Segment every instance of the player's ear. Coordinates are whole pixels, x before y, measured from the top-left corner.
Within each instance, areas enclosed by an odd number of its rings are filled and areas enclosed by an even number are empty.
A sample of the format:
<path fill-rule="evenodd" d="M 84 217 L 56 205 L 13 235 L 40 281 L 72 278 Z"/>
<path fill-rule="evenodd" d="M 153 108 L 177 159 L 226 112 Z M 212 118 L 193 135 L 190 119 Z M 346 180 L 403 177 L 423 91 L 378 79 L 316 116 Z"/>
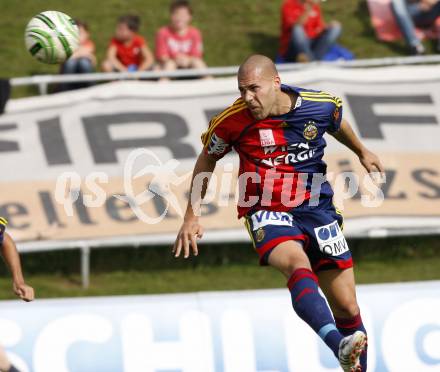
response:
<path fill-rule="evenodd" d="M 281 89 L 281 80 L 279 75 L 278 74 L 274 76 L 274 84 L 276 89 Z"/>

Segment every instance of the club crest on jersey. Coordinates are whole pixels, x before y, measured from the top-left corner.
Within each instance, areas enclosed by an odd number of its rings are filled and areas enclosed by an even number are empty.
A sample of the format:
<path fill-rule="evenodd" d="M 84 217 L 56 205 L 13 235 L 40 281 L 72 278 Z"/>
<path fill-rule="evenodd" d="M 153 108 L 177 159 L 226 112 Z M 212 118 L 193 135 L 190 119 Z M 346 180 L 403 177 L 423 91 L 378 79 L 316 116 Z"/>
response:
<path fill-rule="evenodd" d="M 316 126 L 314 121 L 308 121 L 305 125 L 305 127 L 303 133 L 304 138 L 309 141 L 315 139 L 318 133 L 318 130 Z"/>

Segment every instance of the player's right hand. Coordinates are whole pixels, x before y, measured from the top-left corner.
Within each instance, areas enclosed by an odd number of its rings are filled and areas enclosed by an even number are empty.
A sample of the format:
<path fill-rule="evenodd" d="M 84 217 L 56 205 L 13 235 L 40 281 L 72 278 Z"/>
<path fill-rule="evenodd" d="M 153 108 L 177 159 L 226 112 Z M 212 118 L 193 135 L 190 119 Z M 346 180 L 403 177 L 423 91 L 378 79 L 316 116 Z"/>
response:
<path fill-rule="evenodd" d="M 190 254 L 190 248 L 195 256 L 199 255 L 198 254 L 197 239 L 200 239 L 203 235 L 203 228 L 198 221 L 198 217 L 193 219 L 185 220 L 182 225 L 180 229 L 173 247 L 173 251 L 174 257 L 178 258 L 183 251 L 184 258 L 188 258 Z"/>

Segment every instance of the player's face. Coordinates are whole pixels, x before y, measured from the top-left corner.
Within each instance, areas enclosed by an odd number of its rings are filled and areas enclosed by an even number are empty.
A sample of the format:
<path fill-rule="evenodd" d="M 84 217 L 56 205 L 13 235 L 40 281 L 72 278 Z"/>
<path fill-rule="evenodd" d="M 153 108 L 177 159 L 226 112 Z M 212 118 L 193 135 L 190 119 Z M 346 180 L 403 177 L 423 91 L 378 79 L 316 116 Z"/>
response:
<path fill-rule="evenodd" d="M 261 71 L 255 70 L 255 71 L 243 74 L 244 75 L 238 77 L 238 83 L 241 96 L 254 117 L 258 120 L 261 120 L 267 118 L 275 104 L 276 100 L 276 83 L 274 79 L 263 75 Z"/>

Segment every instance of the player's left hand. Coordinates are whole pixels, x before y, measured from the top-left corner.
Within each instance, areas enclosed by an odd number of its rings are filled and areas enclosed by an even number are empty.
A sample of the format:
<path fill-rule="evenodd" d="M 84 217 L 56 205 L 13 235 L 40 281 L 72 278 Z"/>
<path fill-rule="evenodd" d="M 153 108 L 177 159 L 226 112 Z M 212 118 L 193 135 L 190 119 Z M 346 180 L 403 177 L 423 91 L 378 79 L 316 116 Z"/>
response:
<path fill-rule="evenodd" d="M 24 282 L 19 283 L 14 281 L 13 286 L 13 290 L 16 295 L 23 300 L 27 302 L 33 301 L 35 297 L 34 293 L 34 289 L 30 286 L 24 283 Z"/>
<path fill-rule="evenodd" d="M 366 149 L 360 154 L 359 159 L 361 163 L 367 171 L 369 173 L 379 172 L 382 174 L 384 173 L 384 169 L 377 155 L 376 155 L 372 152 Z"/>

